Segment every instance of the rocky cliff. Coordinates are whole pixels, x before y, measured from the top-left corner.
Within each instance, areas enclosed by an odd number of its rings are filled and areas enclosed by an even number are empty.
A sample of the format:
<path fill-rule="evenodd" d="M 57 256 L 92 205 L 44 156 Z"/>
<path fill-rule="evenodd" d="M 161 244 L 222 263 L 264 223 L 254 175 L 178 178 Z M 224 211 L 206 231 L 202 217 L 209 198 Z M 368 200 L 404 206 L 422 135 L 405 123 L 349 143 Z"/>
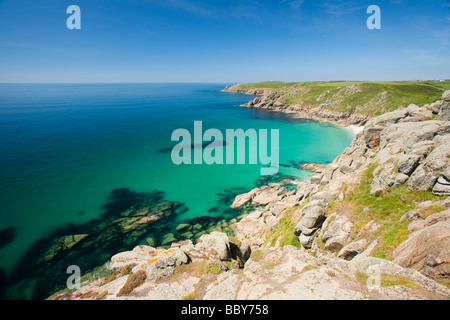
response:
<path fill-rule="evenodd" d="M 224 92 L 242 93 L 260 96 L 242 106 L 280 111 L 292 114 L 302 118 L 311 119 L 322 122 L 334 122 L 341 126 L 357 125 L 362 126 L 372 117 L 395 110 L 401 107 L 406 107 L 412 103 L 420 105 L 430 103 L 438 99 L 442 94 L 444 89 L 434 83 L 423 83 L 411 81 L 395 82 L 361 82 L 336 81 L 332 82 L 300 82 L 296 83 L 270 82 L 264 82 L 249 84 L 240 84 L 225 88 Z"/>
<path fill-rule="evenodd" d="M 189 240 L 173 243 L 170 249 L 139 246 L 130 251 L 116 254 L 105 267 L 109 272 L 109 277 L 93 277 L 83 282 L 82 288 L 73 292 L 59 292 L 52 299 L 443 299 L 450 298 L 449 280 L 450 270 L 450 91 L 446 91 L 440 101 L 421 107 L 412 105 L 375 117 L 351 123 L 365 123 L 364 129 L 347 149 L 328 166 L 315 169 L 316 175 L 309 180 L 300 183 L 296 190 L 289 191 L 278 184 L 257 188 L 236 197 L 231 207 L 254 206 L 254 211 L 240 218 L 234 225 L 236 237 L 231 238 L 220 231 L 202 235 L 195 245 Z M 255 105 L 269 102 L 256 100 Z"/>
<path fill-rule="evenodd" d="M 276 93 L 271 92 L 267 92 L 262 95 L 264 96 L 253 98 L 255 99 L 241 106 L 246 107 L 251 107 L 271 110 L 289 113 L 301 118 L 310 119 L 321 122 L 334 122 L 340 126 L 358 125 L 359 126 L 364 125 L 368 120 L 370 116 L 357 113 L 355 113 L 353 109 L 343 112 L 328 109 L 328 104 L 321 104 L 320 106 L 316 107 L 303 106 L 298 104 L 289 104 L 283 103 L 284 99 L 282 98 L 277 98 Z M 250 94 L 247 90 L 245 93 Z"/>

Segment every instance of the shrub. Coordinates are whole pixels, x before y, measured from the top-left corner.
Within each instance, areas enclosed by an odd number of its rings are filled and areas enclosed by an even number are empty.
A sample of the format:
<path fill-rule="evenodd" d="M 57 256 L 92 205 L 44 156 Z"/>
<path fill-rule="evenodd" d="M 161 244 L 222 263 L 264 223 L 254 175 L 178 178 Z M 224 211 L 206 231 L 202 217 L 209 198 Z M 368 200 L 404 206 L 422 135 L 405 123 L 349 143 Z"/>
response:
<path fill-rule="evenodd" d="M 193 292 L 191 293 L 190 293 L 181 298 L 181 300 L 196 300 L 196 294 L 197 293 Z"/>
<path fill-rule="evenodd" d="M 117 296 L 121 296 L 129 294 L 136 288 L 141 285 L 145 281 L 146 277 L 146 273 L 144 270 L 140 270 L 135 273 L 131 273 L 128 277 L 128 278 L 125 284 L 120 290 Z"/>

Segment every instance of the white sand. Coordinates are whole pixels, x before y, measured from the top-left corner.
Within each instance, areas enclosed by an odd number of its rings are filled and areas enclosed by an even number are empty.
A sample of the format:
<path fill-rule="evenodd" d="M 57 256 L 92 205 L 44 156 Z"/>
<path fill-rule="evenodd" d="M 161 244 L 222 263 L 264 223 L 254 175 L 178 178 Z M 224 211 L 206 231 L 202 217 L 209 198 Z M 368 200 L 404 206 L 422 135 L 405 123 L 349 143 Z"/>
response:
<path fill-rule="evenodd" d="M 356 135 L 357 135 L 364 130 L 364 126 L 360 126 L 350 125 L 346 127 L 345 128 L 349 130 Z"/>

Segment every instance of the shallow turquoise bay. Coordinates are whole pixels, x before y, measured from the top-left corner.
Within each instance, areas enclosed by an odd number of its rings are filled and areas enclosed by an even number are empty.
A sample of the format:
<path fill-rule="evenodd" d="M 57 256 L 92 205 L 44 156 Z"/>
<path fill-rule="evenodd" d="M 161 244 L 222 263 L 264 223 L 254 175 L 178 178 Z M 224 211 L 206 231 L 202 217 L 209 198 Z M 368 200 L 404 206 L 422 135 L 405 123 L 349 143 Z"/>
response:
<path fill-rule="evenodd" d="M 11 285 L 4 283 L 18 266 L 26 261 L 27 252 L 39 239 L 43 239 L 68 226 L 81 226 L 101 217 L 113 190 L 121 189 L 144 194 L 160 190 L 163 200 L 181 202 L 188 209 L 172 220 L 173 228 L 182 222 L 196 217 L 221 215 L 228 210 L 232 197 L 255 187 L 260 179 L 260 165 L 173 165 L 169 150 L 177 143 L 171 142 L 171 133 L 178 128 L 193 130 L 193 121 L 202 121 L 204 129 L 217 128 L 223 132 L 227 129 L 280 129 L 280 174 L 303 180 L 311 176 L 310 172 L 299 169 L 294 165 L 303 162 L 329 163 L 349 145 L 354 137 L 352 133 L 336 126 L 297 119 L 275 112 L 238 107 L 254 97 L 245 95 L 219 92 L 226 84 L 34 84 L 1 84 L 0 90 L 0 231 L 8 230 L 0 240 L 0 265 L 3 290 Z M 14 292 L 30 290 L 40 279 L 36 279 Z M 103 264 L 111 253 L 105 252 L 95 260 Z M 37 297 L 31 293 L 25 297 Z M 24 272 L 29 269 L 22 265 Z"/>

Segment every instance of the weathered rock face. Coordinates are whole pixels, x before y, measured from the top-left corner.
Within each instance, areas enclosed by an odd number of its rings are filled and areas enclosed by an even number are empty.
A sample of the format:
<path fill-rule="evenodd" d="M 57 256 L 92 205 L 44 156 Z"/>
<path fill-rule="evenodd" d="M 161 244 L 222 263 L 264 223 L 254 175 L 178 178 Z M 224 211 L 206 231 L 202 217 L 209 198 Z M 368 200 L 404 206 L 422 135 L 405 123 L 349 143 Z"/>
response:
<path fill-rule="evenodd" d="M 249 203 L 251 203 L 255 205 L 259 205 L 264 206 L 269 204 L 269 203 L 278 201 L 282 199 L 287 196 L 288 192 L 286 188 L 277 185 L 272 187 L 264 186 L 260 188 L 256 188 L 247 193 L 241 194 L 237 196 L 234 201 L 230 207 L 233 208 L 237 208 Z"/>
<path fill-rule="evenodd" d="M 312 201 L 305 206 L 302 211 L 301 218 L 299 222 L 294 229 L 294 234 L 299 237 L 300 243 L 306 248 L 310 249 L 314 236 L 315 232 L 320 228 L 322 224 L 325 219 L 325 213 L 324 208 L 329 204 L 322 200 L 330 197 L 330 193 L 325 193 L 318 196 Z M 323 197 L 325 194 L 325 198 Z"/>
<path fill-rule="evenodd" d="M 347 245 L 341 249 L 337 257 L 347 260 L 351 260 L 357 255 L 363 252 L 365 249 L 367 245 L 367 240 L 365 239 L 361 239 L 361 240 L 353 242 Z"/>
<path fill-rule="evenodd" d="M 366 126 L 364 129 L 363 133 L 364 135 L 365 141 L 368 147 L 372 149 L 378 147 L 380 143 L 380 134 L 383 129 L 382 127 L 374 127 Z"/>
<path fill-rule="evenodd" d="M 257 205 L 266 205 L 273 201 L 281 200 L 282 198 L 287 192 L 286 188 L 282 187 L 282 188 L 277 187 L 273 188 L 266 187 L 262 187 L 261 192 L 256 195 L 253 199 L 253 203 Z"/>
<path fill-rule="evenodd" d="M 438 178 L 437 181 L 432 190 L 433 193 L 437 195 L 450 195 L 450 181 L 447 177 L 443 176 Z"/>
<path fill-rule="evenodd" d="M 353 224 L 347 216 L 343 215 L 338 215 L 334 212 L 324 224 L 321 232 L 321 236 L 322 240 L 325 244 L 324 249 L 328 251 L 337 252 L 343 248 L 347 240 L 350 236 L 351 231 Z"/>
<path fill-rule="evenodd" d="M 432 277 L 441 278 L 446 278 L 450 277 L 450 220 L 436 223 L 428 226 L 411 234 L 408 240 L 399 246 L 394 253 L 395 257 L 394 262 L 405 268 L 412 268 L 417 270 L 422 273 Z"/>
<path fill-rule="evenodd" d="M 430 105 L 430 108 L 434 114 L 438 114 L 440 112 L 443 102 L 444 101 L 440 100 L 435 102 Z"/>
<path fill-rule="evenodd" d="M 202 248 L 207 251 L 211 250 L 216 253 L 221 260 L 228 260 L 230 257 L 230 247 L 228 237 L 225 233 L 215 232 L 210 233 L 212 234 L 207 234 L 203 235 L 199 238 L 198 245 Z"/>
<path fill-rule="evenodd" d="M 256 188 L 247 193 L 241 194 L 237 196 L 236 197 L 234 201 L 230 207 L 233 208 L 237 208 L 242 206 L 252 201 L 255 196 L 260 192 L 260 188 Z"/>
<path fill-rule="evenodd" d="M 396 160 L 393 158 L 388 159 L 390 160 L 381 164 L 374 170 L 373 177 L 373 181 L 371 185 L 371 195 L 375 195 L 377 192 L 385 190 L 391 187 L 398 187 L 408 180 L 406 179 L 410 178 L 405 174 L 398 171 L 398 166 Z"/>
<path fill-rule="evenodd" d="M 119 295 L 129 276 L 118 275 L 106 283 L 103 279 L 92 281 L 70 295 L 76 299 L 87 299 L 93 296 L 101 296 L 101 299 L 127 299 L 178 300 L 188 295 L 196 299 L 215 300 L 254 300 L 258 299 L 279 300 L 319 299 L 323 300 L 386 299 L 426 299 L 431 295 L 437 298 L 450 298 L 450 289 L 427 278 L 416 271 L 404 269 L 396 264 L 388 261 L 370 257 L 359 256 L 351 261 L 335 259 L 316 258 L 292 246 L 286 246 L 281 248 L 268 248 L 255 251 L 242 269 L 224 270 L 214 274 L 202 272 L 198 269 L 206 260 L 186 264 L 183 260 L 174 257 L 175 252 L 161 251 L 156 257 L 163 255 L 160 265 L 151 254 L 153 248 L 138 248 L 137 251 L 145 250 L 149 253 L 141 252 L 152 262 L 143 268 L 136 265 L 133 269 L 133 274 L 146 270 L 146 277 L 142 284 L 125 295 Z M 386 277 L 400 276 L 413 286 L 381 286 L 381 281 Z M 366 282 L 358 280 L 365 273 L 368 278 Z M 379 281 L 373 286 L 370 282 L 371 277 Z M 52 297 L 64 299 L 68 297 L 63 294 Z M 163 272 L 174 268 L 176 272 Z M 183 270 L 179 268 L 184 263 Z"/>
<path fill-rule="evenodd" d="M 405 109 L 400 109 L 370 120 L 364 130 L 364 135 L 367 146 L 372 149 L 379 148 L 376 157 L 380 164 L 374 173 L 374 180 L 372 184 L 372 194 L 393 187 L 400 185 L 407 181 L 410 190 L 434 191 L 435 194 L 444 195 L 448 194 L 445 181 L 441 179 L 438 184 L 438 178 L 449 165 L 450 157 L 450 123 L 442 117 L 438 117 L 434 120 L 426 120 L 428 109 L 412 105 Z M 449 95 L 445 92 L 443 98 Z M 443 112 L 440 108 L 439 113 Z M 445 99 L 442 104 L 445 105 Z"/>
<path fill-rule="evenodd" d="M 131 266 L 131 272 L 136 272 L 143 269 L 146 273 L 148 279 L 158 279 L 172 275 L 176 267 L 188 263 L 188 258 L 184 252 L 179 248 L 173 248 L 168 250 L 158 249 L 148 246 L 141 245 L 136 247 L 131 251 L 122 252 L 113 256 L 109 264 L 109 268 L 120 271 L 127 266 Z"/>
<path fill-rule="evenodd" d="M 444 121 L 450 121 L 450 90 L 448 91 L 447 91 L 443 94 L 442 99 L 443 101 L 440 107 L 440 109 L 436 118 L 439 120 Z"/>

